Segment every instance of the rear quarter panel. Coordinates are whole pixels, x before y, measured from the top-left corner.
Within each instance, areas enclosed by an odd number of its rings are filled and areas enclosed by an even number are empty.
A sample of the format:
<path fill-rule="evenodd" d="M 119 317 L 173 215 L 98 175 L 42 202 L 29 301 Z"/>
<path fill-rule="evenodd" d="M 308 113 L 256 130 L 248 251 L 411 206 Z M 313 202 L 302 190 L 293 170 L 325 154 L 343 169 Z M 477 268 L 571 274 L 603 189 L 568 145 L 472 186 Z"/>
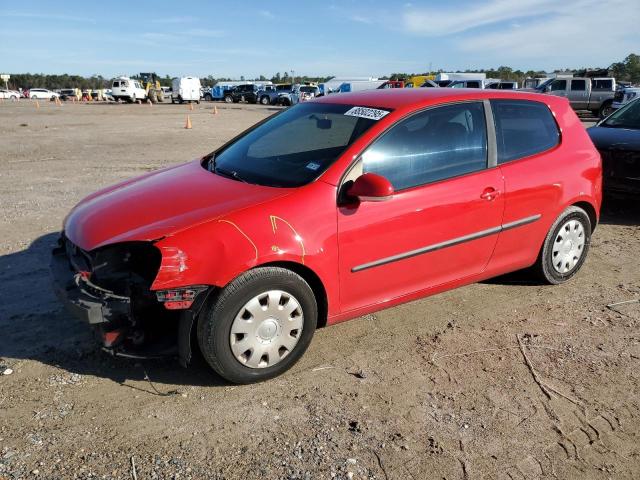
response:
<path fill-rule="evenodd" d="M 591 205 L 598 219 L 602 197 L 602 174 L 600 157 L 579 119 L 566 100 L 555 97 L 545 97 L 538 100 L 548 104 L 561 131 L 560 144 L 552 150 L 500 165 L 505 179 L 505 207 L 503 225 L 537 213 L 541 215 L 540 220 L 525 226 L 502 232 L 489 268 L 496 273 L 503 273 L 532 265 L 536 260 L 545 237 L 556 218 L 568 207 L 582 201 Z"/>

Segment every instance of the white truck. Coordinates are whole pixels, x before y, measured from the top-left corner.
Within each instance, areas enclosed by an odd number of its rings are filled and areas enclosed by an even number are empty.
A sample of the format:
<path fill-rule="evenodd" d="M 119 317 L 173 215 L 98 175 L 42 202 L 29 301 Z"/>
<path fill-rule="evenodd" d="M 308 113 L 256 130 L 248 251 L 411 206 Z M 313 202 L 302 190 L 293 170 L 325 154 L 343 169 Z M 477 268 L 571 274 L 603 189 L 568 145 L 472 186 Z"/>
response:
<path fill-rule="evenodd" d="M 138 80 L 123 76 L 113 79 L 111 89 L 114 101 L 126 101 L 134 104 L 137 101 L 144 101 L 147 97 L 147 91 L 142 86 Z"/>
<path fill-rule="evenodd" d="M 190 103 L 193 102 L 200 103 L 201 93 L 201 84 L 199 78 L 188 76 L 186 77 L 174 78 L 172 81 L 172 90 L 171 99 L 172 103 L 182 103 L 186 102 Z"/>

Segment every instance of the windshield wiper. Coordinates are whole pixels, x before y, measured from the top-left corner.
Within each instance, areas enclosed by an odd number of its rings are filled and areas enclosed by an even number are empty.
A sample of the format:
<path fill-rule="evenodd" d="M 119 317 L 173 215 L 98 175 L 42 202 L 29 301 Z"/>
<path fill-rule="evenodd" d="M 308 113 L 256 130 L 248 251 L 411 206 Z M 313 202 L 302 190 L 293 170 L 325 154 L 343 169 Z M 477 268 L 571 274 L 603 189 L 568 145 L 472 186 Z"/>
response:
<path fill-rule="evenodd" d="M 242 178 L 236 171 L 230 170 L 220 167 L 216 165 L 216 160 L 215 156 L 211 156 L 208 161 L 207 167 L 210 172 L 245 183 L 250 183 Z"/>
<path fill-rule="evenodd" d="M 237 180 L 238 181 L 245 183 L 249 183 L 239 175 L 236 171 L 232 170 L 225 169 L 221 167 L 213 165 L 213 172 L 220 175 Z"/>

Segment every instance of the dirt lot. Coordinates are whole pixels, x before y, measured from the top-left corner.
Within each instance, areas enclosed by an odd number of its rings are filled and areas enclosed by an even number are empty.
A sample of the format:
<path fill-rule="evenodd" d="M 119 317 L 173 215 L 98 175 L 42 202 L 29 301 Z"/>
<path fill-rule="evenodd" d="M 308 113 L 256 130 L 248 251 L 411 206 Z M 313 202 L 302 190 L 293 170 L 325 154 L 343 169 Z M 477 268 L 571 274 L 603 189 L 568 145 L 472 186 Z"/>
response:
<path fill-rule="evenodd" d="M 197 106 L 192 113 L 183 106 L 39 104 L 0 103 L 0 373 L 8 367 L 13 373 L 0 376 L 0 479 L 134 478 L 133 461 L 138 479 L 253 479 L 406 479 L 639 478 L 640 473 L 640 303 L 607 308 L 608 303 L 640 299 L 640 206 L 618 201 L 606 206 L 584 269 L 571 283 L 553 288 L 529 283 L 526 277 L 513 276 L 463 288 L 318 331 L 308 353 L 287 375 L 262 384 L 240 387 L 227 385 L 201 364 L 186 370 L 171 361 L 139 362 L 111 358 L 97 351 L 88 332 L 64 311 L 49 287 L 48 255 L 65 213 L 86 194 L 115 181 L 202 155 L 272 111 L 263 107 L 218 105 L 219 115 L 212 115 L 212 104 Z M 194 129 L 183 129 L 188 112 Z"/>

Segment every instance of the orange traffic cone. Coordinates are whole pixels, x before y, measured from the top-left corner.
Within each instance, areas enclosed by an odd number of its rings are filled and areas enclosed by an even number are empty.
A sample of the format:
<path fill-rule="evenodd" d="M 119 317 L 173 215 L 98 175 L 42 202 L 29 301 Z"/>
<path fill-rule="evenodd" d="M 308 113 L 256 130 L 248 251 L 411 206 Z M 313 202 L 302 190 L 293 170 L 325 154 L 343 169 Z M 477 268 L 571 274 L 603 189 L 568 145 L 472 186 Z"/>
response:
<path fill-rule="evenodd" d="M 192 125 L 189 114 L 187 117 L 186 124 L 184 128 L 187 129 L 192 129 Z"/>
<path fill-rule="evenodd" d="M 40 105 L 37 99 L 36 102 L 36 109 L 39 109 L 40 107 Z"/>
<path fill-rule="evenodd" d="M 217 106 L 214 106 L 213 114 L 216 115 L 218 114 Z"/>

